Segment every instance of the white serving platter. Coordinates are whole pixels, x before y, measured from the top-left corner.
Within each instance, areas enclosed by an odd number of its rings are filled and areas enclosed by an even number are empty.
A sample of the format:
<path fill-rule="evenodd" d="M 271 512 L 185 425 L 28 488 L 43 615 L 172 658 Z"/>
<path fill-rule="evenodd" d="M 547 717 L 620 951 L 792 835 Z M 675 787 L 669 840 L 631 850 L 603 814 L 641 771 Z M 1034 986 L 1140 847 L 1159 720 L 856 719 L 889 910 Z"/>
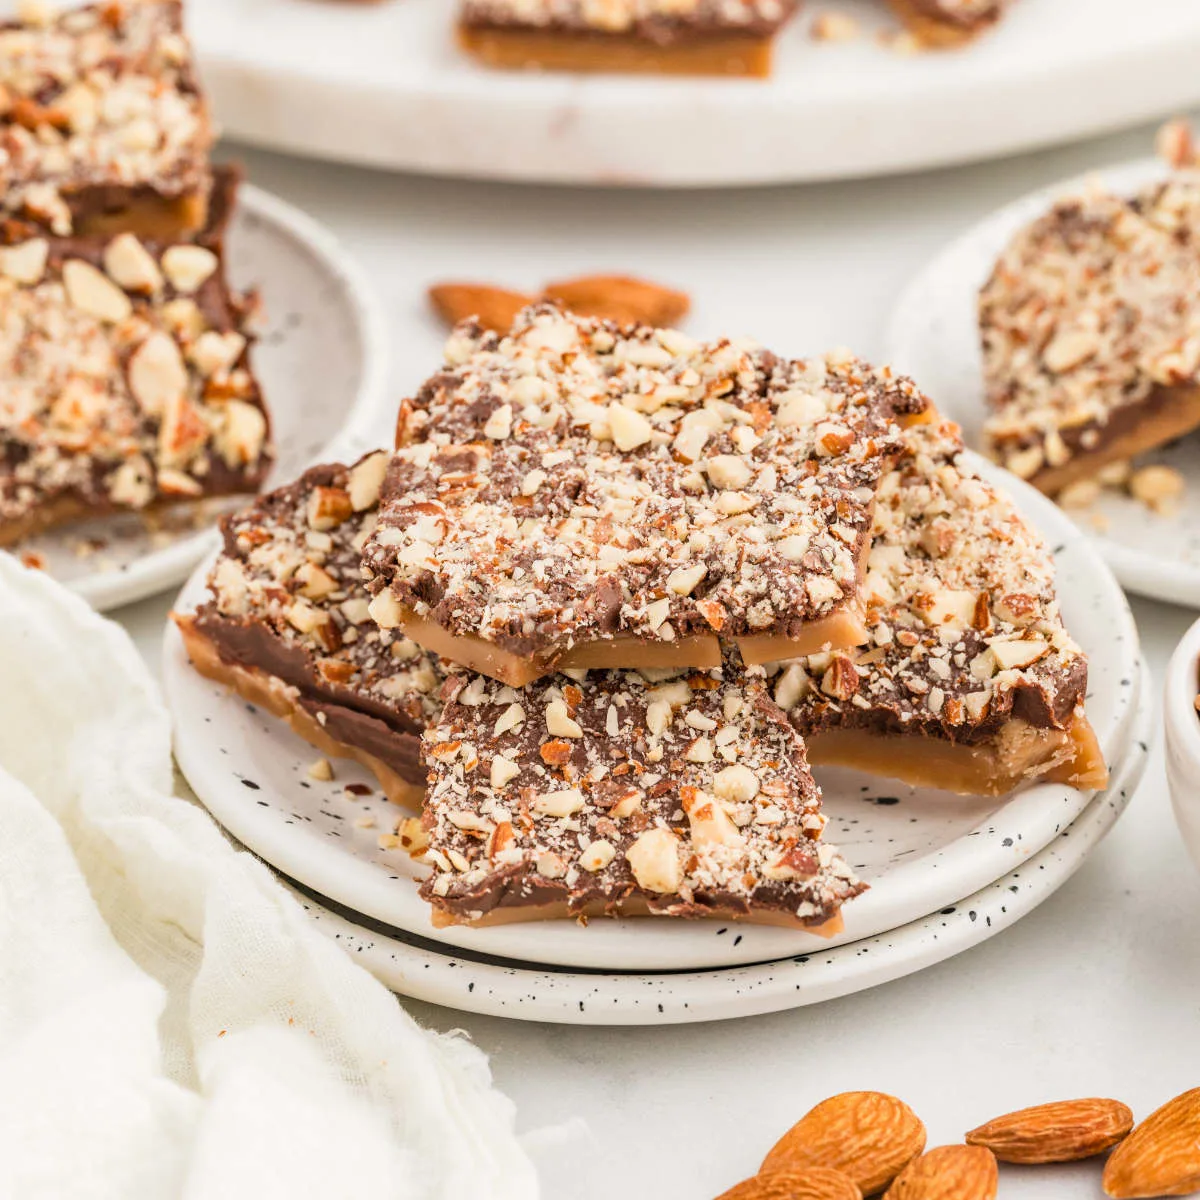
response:
<path fill-rule="evenodd" d="M 387 342 L 383 317 L 361 272 L 328 231 L 296 208 L 254 186 L 244 185 L 228 236 L 227 254 L 232 286 L 241 289 L 257 287 L 262 294 L 265 320 L 252 358 L 273 422 L 278 457 L 266 486 L 274 486 L 298 475 L 308 464 L 364 446 L 364 430 L 380 426 L 379 415 L 389 408 Z M 74 524 L 25 541 L 14 551 L 39 556 L 47 572 L 103 611 L 179 586 L 216 544 L 215 523 L 221 513 L 245 499 L 207 501 L 167 513 L 151 529 L 140 515 L 123 515 Z"/>
<path fill-rule="evenodd" d="M 1129 748 L 1107 792 L 1099 796 L 1043 850 L 978 892 L 929 916 L 883 934 L 829 950 L 734 969 L 668 974 L 606 974 L 548 970 L 481 957 L 457 955 L 434 943 L 332 911 L 309 894 L 295 893 L 314 921 L 387 986 L 402 995 L 464 1011 L 532 1021 L 588 1025 L 656 1025 L 706 1021 L 758 1015 L 823 1002 L 885 984 L 955 956 L 1001 933 L 1045 901 L 1082 866 L 1126 809 L 1145 771 L 1152 728 L 1152 706 L 1144 705 L 1137 717 Z M 1139 667 L 1144 692 L 1151 687 L 1147 668 Z"/>
<path fill-rule="evenodd" d="M 359 799 L 346 792 L 346 783 L 370 783 L 370 777 L 341 762 L 332 784 L 306 778 L 317 752 L 276 721 L 191 670 L 175 628 L 167 630 L 163 666 L 179 765 L 198 797 L 236 838 L 281 872 L 344 908 L 445 945 L 515 960 L 590 969 L 681 970 L 730 966 L 820 951 L 883 933 L 952 904 L 1019 866 L 1075 820 L 1091 797 L 1063 784 L 1040 783 L 1001 800 L 963 797 L 903 786 L 849 770 L 817 770 L 831 822 L 827 834 L 872 888 L 845 909 L 845 931 L 829 941 L 801 932 L 750 925 L 655 920 L 593 921 L 585 928 L 570 920 L 522 923 L 477 929 L 456 926 L 435 931 L 413 881 L 424 873 L 401 850 L 380 851 L 378 833 L 392 829 L 397 813 L 378 792 Z M 1055 548 L 1066 622 L 1091 658 L 1088 711 L 1110 765 L 1122 760 L 1138 703 L 1138 636 L 1123 594 L 1087 540 L 1044 497 L 980 459 L 980 470 L 1010 486 L 1024 512 Z M 203 567 L 181 593 L 176 607 L 187 611 L 205 598 Z"/>
<path fill-rule="evenodd" d="M 206 0 L 192 6 L 190 20 L 205 80 L 227 134 L 251 143 L 333 160 L 439 174 L 592 185 L 656 186 L 739 185 L 871 176 L 993 157 L 1137 123 L 1200 102 L 1200 6 L 1187 0 L 1020 0 L 994 32 L 959 52 L 905 56 L 879 43 L 878 32 L 896 27 L 880 0 L 836 0 L 807 7 L 779 39 L 776 69 L 769 81 L 694 79 L 497 72 L 477 67 L 456 48 L 452 34 L 455 0 L 391 0 L 354 6 L 331 0 Z M 854 15 L 863 35 L 847 44 L 816 44 L 809 31 L 814 14 L 834 9 Z"/>
<path fill-rule="evenodd" d="M 1138 160 L 1041 189 L 992 214 L 946 247 L 904 291 L 892 315 L 886 341 L 887 361 L 916 378 L 944 414 L 961 423 L 968 444 L 978 446 L 986 413 L 976 313 L 976 298 L 1002 249 L 1020 228 L 1050 208 L 1056 199 L 1072 195 L 1095 183 L 1116 192 L 1131 193 L 1166 174 L 1166 167 L 1152 160 Z M 1170 465 L 1183 474 L 1187 490 L 1183 501 L 1172 514 L 1151 513 L 1145 505 L 1116 490 L 1106 490 L 1092 507 L 1068 512 L 1095 543 L 1123 586 L 1141 595 L 1200 608 L 1200 436 L 1189 436 L 1138 460 Z"/>

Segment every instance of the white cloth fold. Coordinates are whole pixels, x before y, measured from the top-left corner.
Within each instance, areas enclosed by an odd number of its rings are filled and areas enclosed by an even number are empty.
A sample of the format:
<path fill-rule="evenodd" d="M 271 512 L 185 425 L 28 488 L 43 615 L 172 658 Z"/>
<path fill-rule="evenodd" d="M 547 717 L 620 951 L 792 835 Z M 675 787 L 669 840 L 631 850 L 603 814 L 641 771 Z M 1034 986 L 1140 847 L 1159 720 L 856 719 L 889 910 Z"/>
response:
<path fill-rule="evenodd" d="M 525 1200 L 538 1194 L 533 1167 L 515 1134 L 513 1105 L 492 1087 L 485 1056 L 463 1038 L 423 1031 L 392 996 L 315 927 L 260 863 L 233 850 L 206 814 L 173 793 L 169 718 L 158 689 L 124 632 L 59 586 L 0 553 L 0 1196 L 17 1200 L 160 1200 L 287 1200 L 388 1197 L 397 1200 Z"/>

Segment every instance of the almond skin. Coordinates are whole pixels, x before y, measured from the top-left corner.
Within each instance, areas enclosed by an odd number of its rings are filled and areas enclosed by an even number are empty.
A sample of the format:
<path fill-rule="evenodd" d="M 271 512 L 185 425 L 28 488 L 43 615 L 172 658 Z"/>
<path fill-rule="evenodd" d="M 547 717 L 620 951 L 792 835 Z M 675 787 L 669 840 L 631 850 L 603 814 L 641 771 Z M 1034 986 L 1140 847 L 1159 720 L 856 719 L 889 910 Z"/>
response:
<path fill-rule="evenodd" d="M 936 1148 L 914 1160 L 900 1174 L 886 1193 L 885 1200 L 995 1200 L 998 1188 L 998 1167 L 996 1158 L 989 1149 L 979 1146 L 951 1145 Z"/>
<path fill-rule="evenodd" d="M 1181 1094 L 1158 1109 L 1136 1127 L 1111 1155 L 1105 1167 L 1103 1185 L 1106 1194 L 1116 1200 L 1135 1200 L 1139 1198 L 1189 1195 L 1200 1190 L 1200 1087 Z"/>
<path fill-rule="evenodd" d="M 914 1112 L 898 1098 L 878 1092 L 849 1092 L 834 1096 L 817 1105 L 786 1133 L 769 1152 L 761 1168 L 763 1173 L 781 1170 L 799 1171 L 806 1166 L 819 1166 L 836 1169 L 850 1177 L 866 1197 L 882 1191 L 926 1146 L 926 1129 Z"/>
<path fill-rule="evenodd" d="M 804 1169 L 765 1173 L 746 1180 L 721 1195 L 717 1200 L 862 1200 L 862 1193 L 852 1180 L 840 1172 L 826 1168 L 815 1167 Z"/>
<path fill-rule="evenodd" d="M 428 294 L 431 305 L 441 318 L 452 326 L 471 317 L 477 318 L 484 329 L 507 334 L 519 312 L 534 301 L 533 297 L 517 292 L 482 284 L 458 283 L 446 283 L 430 287 Z"/>
<path fill-rule="evenodd" d="M 1099 1154 L 1115 1145 L 1128 1135 L 1133 1126 L 1132 1112 L 1126 1105 L 1111 1099 L 1089 1098 L 1080 1100 L 1049 1103 L 1020 1110 L 997 1118 L 969 1132 L 965 1139 L 968 1144 L 988 1147 L 1002 1163 L 1035 1164 L 1075 1161 Z"/>
<path fill-rule="evenodd" d="M 658 327 L 670 327 L 679 323 L 690 310 L 690 300 L 686 294 L 648 281 L 632 277 L 595 275 L 580 277 L 548 284 L 543 292 L 543 298 L 556 301 L 580 315 L 612 320 L 622 324 L 640 323 Z"/>

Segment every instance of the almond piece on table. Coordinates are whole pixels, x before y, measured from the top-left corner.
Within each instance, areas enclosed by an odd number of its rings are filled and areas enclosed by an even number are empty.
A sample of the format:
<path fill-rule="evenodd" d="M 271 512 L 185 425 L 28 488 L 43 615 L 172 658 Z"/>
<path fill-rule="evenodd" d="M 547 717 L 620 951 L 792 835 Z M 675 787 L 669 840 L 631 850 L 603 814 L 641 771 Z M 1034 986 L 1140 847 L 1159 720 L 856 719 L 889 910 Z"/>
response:
<path fill-rule="evenodd" d="M 556 301 L 580 315 L 613 320 L 621 324 L 640 323 L 660 327 L 672 327 L 684 318 L 690 309 L 690 300 L 687 294 L 635 277 L 595 275 L 576 278 L 548 284 L 543 291 L 543 298 Z"/>
<path fill-rule="evenodd" d="M 862 1192 L 850 1178 L 840 1172 L 828 1168 L 814 1167 L 761 1174 L 738 1184 L 721 1195 L 717 1200 L 862 1200 Z"/>
<path fill-rule="evenodd" d="M 1036 1164 L 1073 1161 L 1100 1154 L 1125 1138 L 1133 1127 L 1132 1112 L 1126 1105 L 1114 1100 L 1097 1098 L 1057 1102 L 1030 1107 L 997 1118 L 969 1132 L 965 1139 L 968 1144 L 988 1147 L 1003 1163 Z"/>
<path fill-rule="evenodd" d="M 1189 1195 L 1200 1190 L 1200 1087 L 1183 1093 L 1161 1107 L 1133 1129 L 1132 1133 L 1114 1150 L 1105 1167 L 1103 1185 L 1105 1192 L 1116 1200 L 1135 1200 L 1139 1198 Z"/>
<path fill-rule="evenodd" d="M 799 1171 L 808 1165 L 837 1169 L 850 1177 L 867 1197 L 883 1190 L 925 1147 L 927 1133 L 922 1122 L 906 1104 L 894 1097 L 878 1092 L 848 1092 L 829 1098 L 812 1109 L 777 1142 L 762 1164 L 762 1173 L 785 1170 Z"/>
<path fill-rule="evenodd" d="M 995 1200 L 998 1188 L 998 1167 L 996 1158 L 990 1150 L 981 1146 L 949 1145 L 936 1148 L 912 1161 L 896 1179 L 886 1193 L 885 1200 Z"/>
<path fill-rule="evenodd" d="M 452 325 L 471 317 L 477 317 L 484 329 L 507 334 L 519 310 L 534 302 L 534 298 L 525 294 L 488 285 L 464 283 L 446 283 L 430 287 L 428 294 L 432 306 L 439 316 Z"/>

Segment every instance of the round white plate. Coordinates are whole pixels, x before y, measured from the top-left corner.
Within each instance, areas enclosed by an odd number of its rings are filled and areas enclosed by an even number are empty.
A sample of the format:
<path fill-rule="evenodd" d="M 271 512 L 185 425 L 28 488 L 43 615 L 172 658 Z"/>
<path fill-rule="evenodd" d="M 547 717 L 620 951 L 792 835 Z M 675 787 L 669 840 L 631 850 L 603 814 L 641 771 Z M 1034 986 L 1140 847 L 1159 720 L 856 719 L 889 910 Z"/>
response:
<path fill-rule="evenodd" d="M 945 248 L 904 291 L 891 318 L 887 339 L 887 361 L 916 378 L 945 414 L 962 424 L 968 444 L 979 445 L 986 413 L 978 337 L 976 299 L 1004 246 L 1021 227 L 1049 209 L 1056 199 L 1078 193 L 1095 180 L 1112 190 L 1128 194 L 1166 174 L 1166 168 L 1153 160 L 1139 160 L 1085 177 L 1071 179 L 1028 196 L 993 214 Z M 1189 494 L 1173 516 L 1152 515 L 1142 503 L 1109 488 L 1091 508 L 1069 514 L 1091 536 L 1123 585 L 1140 595 L 1200 607 L 1200 438 L 1188 437 L 1143 457 L 1147 461 L 1166 463 L 1184 474 Z"/>
<path fill-rule="evenodd" d="M 308 894 L 295 893 L 317 924 L 393 991 L 409 997 L 466 1011 L 525 1020 L 590 1025 L 640 1025 L 684 1023 L 758 1015 L 830 1000 L 886 983 L 957 955 L 1002 931 L 1038 906 L 1068 880 L 1111 829 L 1135 793 L 1146 766 L 1153 708 L 1146 704 L 1138 715 L 1131 745 L 1110 787 L 1038 854 L 980 891 L 930 916 L 876 937 L 833 949 L 731 970 L 658 975 L 576 973 L 546 970 L 475 956 L 452 956 L 433 943 L 331 911 Z M 1141 666 L 1142 687 L 1149 688 L 1148 670 Z"/>
<path fill-rule="evenodd" d="M 693 79 L 496 72 L 477 67 L 455 47 L 452 35 L 455 0 L 389 0 L 353 6 L 331 0 L 205 0 L 189 12 L 203 74 L 227 134 L 249 142 L 336 160 L 425 172 L 546 182 L 666 186 L 727 185 L 859 177 L 992 157 L 1142 121 L 1200 102 L 1200 5 L 1181 0 L 1021 0 L 995 31 L 961 52 L 904 56 L 878 43 L 876 32 L 897 27 L 880 0 L 836 0 L 836 8 L 859 18 L 864 34 L 849 44 L 817 44 L 809 33 L 813 14 L 834 4 L 809 5 L 779 38 L 776 69 L 770 81 Z"/>
<path fill-rule="evenodd" d="M 244 185 L 227 240 L 231 282 L 238 289 L 257 287 L 263 296 L 265 323 L 252 357 L 274 425 L 278 457 L 267 486 L 291 480 L 315 460 L 342 455 L 348 443 L 360 444 L 362 430 L 388 405 L 388 369 L 384 320 L 362 275 L 328 231 L 294 207 L 253 186 Z M 139 515 L 124 515 L 74 524 L 21 543 L 16 552 L 40 554 L 47 571 L 103 611 L 179 585 L 215 544 L 214 522 L 220 513 L 245 502 L 245 498 L 206 501 L 165 514 L 152 530 Z"/>
<path fill-rule="evenodd" d="M 369 777 L 340 762 L 335 783 L 317 783 L 305 777 L 316 752 L 271 717 L 251 708 L 190 669 L 176 630 L 170 627 L 164 650 L 164 675 L 180 767 L 199 798 L 238 839 L 286 875 L 346 908 L 392 926 L 475 952 L 551 965 L 607 969 L 674 970 L 726 966 L 812 952 L 879 934 L 951 904 L 1011 870 L 1047 844 L 1083 810 L 1089 795 L 1060 784 L 1040 783 L 1004 799 L 966 798 L 900 785 L 849 770 L 817 769 L 831 823 L 827 835 L 872 887 L 845 909 L 845 932 L 828 941 L 806 933 L 759 926 L 658 920 L 593 921 L 585 928 L 570 920 L 523 923 L 479 929 L 455 926 L 433 931 L 429 909 L 410 881 L 424 874 L 401 850 L 380 851 L 378 833 L 394 826 L 396 811 L 379 793 L 358 800 L 344 790 L 347 782 L 369 782 Z M 1067 624 L 1091 657 L 1089 712 L 1110 765 L 1125 754 L 1137 695 L 1137 633 L 1122 592 L 1086 540 L 1041 496 L 1015 481 L 1022 508 L 1055 548 Z M 185 587 L 176 606 L 188 610 L 206 596 L 202 570 Z M 980 459 L 982 469 L 995 478 L 1004 474 Z"/>

